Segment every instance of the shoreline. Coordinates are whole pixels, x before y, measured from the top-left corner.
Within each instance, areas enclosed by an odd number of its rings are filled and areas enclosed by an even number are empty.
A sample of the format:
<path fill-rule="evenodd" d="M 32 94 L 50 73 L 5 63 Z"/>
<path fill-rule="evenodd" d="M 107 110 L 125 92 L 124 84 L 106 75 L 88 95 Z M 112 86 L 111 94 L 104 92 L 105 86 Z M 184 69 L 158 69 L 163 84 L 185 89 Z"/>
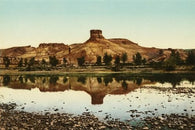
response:
<path fill-rule="evenodd" d="M 0 75 L 18 75 L 22 74 L 37 75 L 62 75 L 73 74 L 71 75 L 78 74 L 106 74 L 104 75 L 109 74 L 195 74 L 195 71 L 171 71 L 155 70 L 149 71 L 141 70 L 137 69 L 137 70 L 119 71 L 113 71 L 107 70 L 103 71 L 95 70 L 91 71 L 87 70 L 87 69 L 83 71 L 78 69 L 77 71 L 69 71 L 59 70 L 43 71 L 26 71 L 10 70 L 0 70 Z"/>
<path fill-rule="evenodd" d="M 191 118 L 188 114 L 184 115 L 180 115 L 176 114 L 164 115 L 156 117 L 147 117 L 141 120 L 137 124 L 133 125 L 129 125 L 132 123 L 132 119 L 125 122 L 124 121 L 114 120 L 116 119 L 102 121 L 98 119 L 99 118 L 93 115 L 88 112 L 85 112 L 81 115 L 75 115 L 64 113 L 60 114 L 60 113 L 53 114 L 49 113 L 42 114 L 36 113 L 31 113 L 22 111 L 14 110 L 16 106 L 15 102 L 10 104 L 0 104 L 0 125 L 1 129 L 11 129 L 9 128 L 18 129 L 71 129 L 104 129 L 136 129 L 134 130 L 140 129 L 144 130 L 155 129 L 186 129 L 191 130 L 195 129 L 195 116 L 191 116 Z"/>

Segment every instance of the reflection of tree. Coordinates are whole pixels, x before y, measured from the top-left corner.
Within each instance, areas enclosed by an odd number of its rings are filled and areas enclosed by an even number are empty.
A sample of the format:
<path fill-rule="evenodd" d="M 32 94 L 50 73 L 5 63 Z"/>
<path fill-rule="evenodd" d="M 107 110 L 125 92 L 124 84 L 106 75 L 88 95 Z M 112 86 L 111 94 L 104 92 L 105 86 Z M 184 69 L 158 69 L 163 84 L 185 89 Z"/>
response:
<path fill-rule="evenodd" d="M 97 80 L 100 85 L 102 82 L 102 81 L 101 77 L 97 77 Z"/>
<path fill-rule="evenodd" d="M 118 83 L 120 82 L 122 77 L 120 76 L 116 76 L 115 79 Z"/>
<path fill-rule="evenodd" d="M 68 80 L 66 76 L 63 78 L 63 83 L 66 83 Z"/>
<path fill-rule="evenodd" d="M 49 81 L 51 85 L 52 84 L 56 84 L 56 83 L 59 78 L 58 76 L 54 75 L 52 76 L 51 76 Z"/>
<path fill-rule="evenodd" d="M 112 83 L 113 79 L 111 76 L 105 76 L 104 79 L 105 86 L 109 85 L 108 84 L 108 83 Z"/>
<path fill-rule="evenodd" d="M 77 81 L 82 83 L 83 84 L 87 83 L 86 82 L 86 77 L 82 76 L 80 76 L 80 78 L 79 76 Z"/>
<path fill-rule="evenodd" d="M 19 78 L 20 83 L 23 84 L 23 77 L 21 75 Z"/>
<path fill-rule="evenodd" d="M 177 85 L 181 84 L 179 83 L 188 75 L 176 74 L 156 74 L 154 75 L 153 75 L 149 77 L 143 77 L 146 79 L 150 80 L 152 82 L 158 82 L 163 84 L 164 83 L 171 83 L 174 89 L 176 86 Z"/>
<path fill-rule="evenodd" d="M 25 75 L 24 80 L 25 78 L 25 83 L 27 83 L 28 79 Z"/>
<path fill-rule="evenodd" d="M 128 86 L 128 85 L 125 80 L 123 80 L 122 85 L 122 87 L 125 89 L 123 90 L 127 90 Z"/>
<path fill-rule="evenodd" d="M 4 76 L 3 77 L 3 85 L 6 86 L 10 83 L 10 76 L 6 75 Z"/>
<path fill-rule="evenodd" d="M 46 81 L 45 77 L 42 82 L 44 84 Z"/>
<path fill-rule="evenodd" d="M 142 78 L 136 78 L 136 83 L 137 85 L 141 85 L 142 81 Z"/>
<path fill-rule="evenodd" d="M 187 77 L 186 80 L 188 80 L 193 86 L 195 82 L 195 76 L 190 76 L 192 77 Z"/>
<path fill-rule="evenodd" d="M 30 80 L 31 83 L 35 83 L 35 76 L 31 75 L 26 75 L 26 78 Z"/>
<path fill-rule="evenodd" d="M 171 83 L 173 88 L 176 88 L 176 85 L 179 85 L 182 80 L 181 78 L 175 78 L 173 77 L 170 82 Z"/>

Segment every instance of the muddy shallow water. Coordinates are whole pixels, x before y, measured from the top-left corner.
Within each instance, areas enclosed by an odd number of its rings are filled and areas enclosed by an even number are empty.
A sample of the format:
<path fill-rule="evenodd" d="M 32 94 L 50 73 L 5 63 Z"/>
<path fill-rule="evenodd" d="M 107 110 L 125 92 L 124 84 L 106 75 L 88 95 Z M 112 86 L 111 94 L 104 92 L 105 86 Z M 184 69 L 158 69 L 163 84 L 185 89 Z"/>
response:
<path fill-rule="evenodd" d="M 0 103 L 16 103 L 17 105 L 16 110 L 20 110 L 30 112 L 34 112 L 43 113 L 47 112 L 56 113 L 66 113 L 80 115 L 84 112 L 89 112 L 102 119 L 111 119 L 113 118 L 122 120 L 143 119 L 141 118 L 159 116 L 166 114 L 175 114 L 193 116 L 195 115 L 195 88 L 193 76 L 189 75 L 188 76 L 172 75 L 170 77 L 157 75 L 153 76 L 115 76 L 111 75 L 105 76 L 64 76 L 50 75 L 46 76 L 20 75 L 14 76 L 4 75 L 0 77 Z"/>

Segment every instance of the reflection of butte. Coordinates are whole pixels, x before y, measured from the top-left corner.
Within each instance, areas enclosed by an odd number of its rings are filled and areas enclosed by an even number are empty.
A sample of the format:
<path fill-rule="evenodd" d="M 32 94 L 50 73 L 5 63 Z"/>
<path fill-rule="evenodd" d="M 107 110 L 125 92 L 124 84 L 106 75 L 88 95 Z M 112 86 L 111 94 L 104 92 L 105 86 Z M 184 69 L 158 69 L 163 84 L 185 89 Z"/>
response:
<path fill-rule="evenodd" d="M 84 91 L 88 93 L 91 97 L 92 98 L 91 103 L 94 104 L 103 104 L 103 100 L 106 95 L 111 94 L 115 95 L 120 94 L 126 94 L 138 88 L 139 86 L 131 81 L 125 81 L 126 83 L 126 87 L 122 86 L 122 84 L 123 80 L 119 82 L 113 79 L 113 81 L 106 86 L 104 82 L 102 81 L 105 79 L 101 78 L 102 82 L 100 83 L 99 84 L 96 77 L 87 77 L 85 83 L 78 82 L 78 78 L 76 77 L 70 77 L 67 79 L 69 80 L 64 83 L 63 81 L 63 77 L 59 77 L 55 84 L 50 82 L 50 77 L 35 77 L 35 82 L 33 83 L 28 80 L 27 81 L 22 83 L 18 80 L 13 80 L 11 79 L 9 84 L 8 86 L 15 89 L 29 89 L 37 87 L 42 92 L 49 92 L 47 91 L 53 92 L 69 90 L 70 90 L 71 87 L 71 90 L 80 91 Z M 44 83 L 42 82 L 45 81 Z"/>

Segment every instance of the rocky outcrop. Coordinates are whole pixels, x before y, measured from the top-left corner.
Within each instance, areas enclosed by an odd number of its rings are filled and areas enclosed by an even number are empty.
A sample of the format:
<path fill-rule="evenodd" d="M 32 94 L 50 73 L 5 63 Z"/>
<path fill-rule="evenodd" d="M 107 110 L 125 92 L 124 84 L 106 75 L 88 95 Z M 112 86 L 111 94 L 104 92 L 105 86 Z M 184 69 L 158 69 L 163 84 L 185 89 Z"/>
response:
<path fill-rule="evenodd" d="M 103 35 L 102 34 L 102 30 L 90 30 L 90 37 L 88 41 L 87 42 L 93 41 L 97 41 L 103 39 L 105 39 Z"/>

